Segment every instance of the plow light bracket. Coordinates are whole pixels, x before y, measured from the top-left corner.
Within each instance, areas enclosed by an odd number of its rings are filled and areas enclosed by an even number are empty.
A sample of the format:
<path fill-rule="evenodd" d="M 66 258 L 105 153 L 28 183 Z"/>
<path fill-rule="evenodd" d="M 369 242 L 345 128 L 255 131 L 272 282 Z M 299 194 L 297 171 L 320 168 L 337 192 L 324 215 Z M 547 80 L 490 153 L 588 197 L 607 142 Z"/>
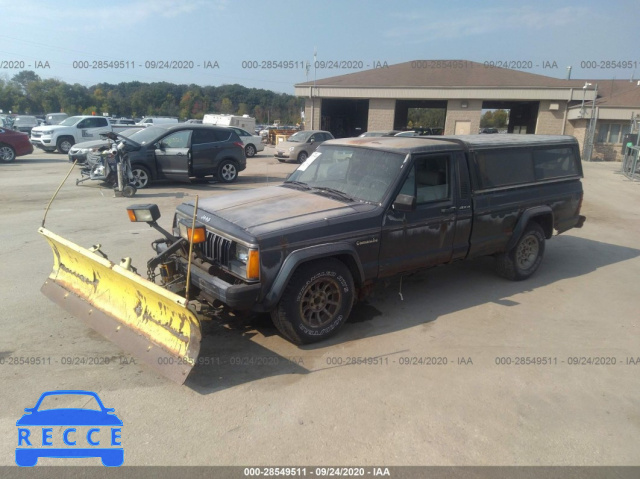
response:
<path fill-rule="evenodd" d="M 161 216 L 158 206 L 155 204 L 138 204 L 127 207 L 127 211 L 129 218 L 131 222 L 138 222 L 155 223 Z"/>

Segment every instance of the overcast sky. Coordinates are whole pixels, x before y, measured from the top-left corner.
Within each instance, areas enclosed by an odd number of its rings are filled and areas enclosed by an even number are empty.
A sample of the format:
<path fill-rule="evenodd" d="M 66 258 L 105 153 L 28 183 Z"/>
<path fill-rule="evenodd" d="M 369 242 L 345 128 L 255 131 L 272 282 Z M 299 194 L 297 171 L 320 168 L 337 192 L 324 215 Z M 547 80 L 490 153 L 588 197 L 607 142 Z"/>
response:
<path fill-rule="evenodd" d="M 391 64 L 414 60 L 461 59 L 478 61 L 518 62 L 524 71 L 565 78 L 567 65 L 573 67 L 572 78 L 640 78 L 640 51 L 637 38 L 637 2 L 623 0 L 599 1 L 533 1 L 529 2 L 501 1 L 361 1 L 191 0 L 112 0 L 104 2 L 61 0 L 0 0 L 0 78 L 9 78 L 22 69 L 31 69 L 44 78 L 55 78 L 88 86 L 101 82 L 117 83 L 127 81 L 189 83 L 216 85 L 233 83 L 291 93 L 295 83 L 334 76 L 370 68 L 376 64 Z M 315 48 L 318 61 L 347 62 L 363 68 L 313 69 Z M 268 61 L 290 61 L 291 70 L 275 62 L 276 68 L 268 68 Z M 307 76 L 304 66 L 308 61 L 312 66 Z"/>

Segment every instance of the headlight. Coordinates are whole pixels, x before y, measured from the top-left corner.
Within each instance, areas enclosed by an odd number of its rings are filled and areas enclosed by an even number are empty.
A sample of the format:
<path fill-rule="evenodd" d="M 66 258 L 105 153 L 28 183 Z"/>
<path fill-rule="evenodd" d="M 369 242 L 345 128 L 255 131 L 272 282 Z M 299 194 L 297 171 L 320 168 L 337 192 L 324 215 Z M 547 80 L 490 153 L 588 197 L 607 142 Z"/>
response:
<path fill-rule="evenodd" d="M 247 279 L 254 280 L 259 279 L 259 271 L 260 267 L 259 260 L 259 251 L 236 243 L 232 261 L 230 263 L 231 270 L 237 274 Z"/>
<path fill-rule="evenodd" d="M 158 206 L 155 204 L 139 204 L 135 205 L 131 205 L 127 210 L 130 221 L 135 222 L 146 222 L 151 223 L 155 221 L 160 218 L 160 214 Z"/>
<path fill-rule="evenodd" d="M 44 135 L 51 135 L 53 131 L 51 130 L 45 130 L 41 132 L 43 136 Z"/>
<path fill-rule="evenodd" d="M 249 256 L 249 248 L 245 246 L 237 244 L 236 247 L 235 255 L 235 259 L 245 264 L 247 263 Z"/>
<path fill-rule="evenodd" d="M 293 152 L 295 148 L 296 147 L 290 147 L 289 150 L 289 152 Z"/>

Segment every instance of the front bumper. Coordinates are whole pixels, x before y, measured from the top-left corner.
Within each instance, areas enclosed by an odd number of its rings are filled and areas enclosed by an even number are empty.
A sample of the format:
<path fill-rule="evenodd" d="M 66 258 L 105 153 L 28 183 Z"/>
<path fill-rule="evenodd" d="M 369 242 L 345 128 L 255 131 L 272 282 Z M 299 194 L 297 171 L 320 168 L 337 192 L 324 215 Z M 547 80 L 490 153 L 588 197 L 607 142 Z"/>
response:
<path fill-rule="evenodd" d="M 56 145 L 51 141 L 53 141 L 51 137 L 41 137 L 37 138 L 30 138 L 30 143 L 35 146 L 42 149 L 49 149 L 54 148 L 55 150 Z"/>
<path fill-rule="evenodd" d="M 285 159 L 289 159 L 290 157 L 289 152 L 285 150 L 286 151 L 280 150 L 276 150 L 274 154 L 275 159 L 276 158 Z"/>
<path fill-rule="evenodd" d="M 261 283 L 241 284 L 231 284 L 218 277 L 209 274 L 192 263 L 191 270 L 191 284 L 200 289 L 205 295 L 213 298 L 236 310 L 252 310 L 256 309 L 261 289 Z M 181 270 L 186 272 L 187 267 L 187 261 L 180 258 Z"/>
<path fill-rule="evenodd" d="M 87 152 L 73 152 L 73 154 L 71 149 L 68 154 L 69 162 L 74 163 L 72 162 L 77 161 L 78 164 L 82 164 L 86 162 L 87 158 Z"/>

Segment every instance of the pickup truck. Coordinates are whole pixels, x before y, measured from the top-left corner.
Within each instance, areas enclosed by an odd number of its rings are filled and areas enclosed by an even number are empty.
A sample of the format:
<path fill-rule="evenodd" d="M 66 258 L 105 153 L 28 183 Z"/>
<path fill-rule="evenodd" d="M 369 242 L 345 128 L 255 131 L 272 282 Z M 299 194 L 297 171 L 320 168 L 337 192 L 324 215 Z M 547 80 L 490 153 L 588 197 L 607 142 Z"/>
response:
<path fill-rule="evenodd" d="M 323 142 L 281 185 L 242 190 L 179 205 L 168 231 L 157 223 L 161 213 L 155 203 L 128 206 L 129 220 L 149 224 L 163 235 L 151 244 L 156 254 L 147 263 L 147 280 L 42 228 L 55 256 L 54 269 L 42 290 L 44 294 L 169 378 L 181 383 L 197 361 L 203 317 L 216 314 L 223 305 L 235 310 L 270 312 L 274 324 L 285 338 L 297 344 L 319 341 L 332 335 L 345 323 L 355 302 L 366 295 L 375 281 L 473 257 L 494 255 L 498 274 L 510 280 L 525 280 L 535 273 L 543 260 L 546 242 L 555 234 L 582 227 L 585 217 L 580 214 L 583 197 L 581 161 L 578 142 L 570 136 L 516 135 L 469 135 L 459 136 L 350 138 Z"/>
<path fill-rule="evenodd" d="M 494 254 L 499 274 L 514 281 L 529 278 L 542 262 L 546 239 L 583 224 L 585 217 L 580 215 L 583 193 L 581 181 L 582 173 L 578 142 L 571 136 L 495 135 L 420 138 L 352 138 L 324 142 L 282 185 L 249 189 L 200 201 L 195 217 L 202 231 L 201 242 L 194 246 L 190 294 L 211 306 L 222 303 L 234 309 L 270 312 L 275 325 L 286 338 L 298 344 L 317 341 L 333 334 L 346 320 L 358 293 L 377 280 L 463 259 Z M 194 203 L 185 203 L 177 207 L 173 233 L 154 243 L 158 256 L 149 263 L 154 266 L 165 265 L 173 273 L 162 279 L 175 291 L 181 291 L 187 269 L 187 248 L 174 245 L 183 240 L 194 216 Z"/>
<path fill-rule="evenodd" d="M 73 145 L 77 143 L 100 139 L 100 134 L 112 131 L 118 132 L 130 127 L 129 125 L 112 125 L 108 118 L 100 116 L 72 116 L 55 125 L 49 125 L 34 127 L 31 131 L 31 135 L 30 140 L 33 145 L 45 151 L 52 152 L 57 149 L 60 153 L 67 154 Z"/>

